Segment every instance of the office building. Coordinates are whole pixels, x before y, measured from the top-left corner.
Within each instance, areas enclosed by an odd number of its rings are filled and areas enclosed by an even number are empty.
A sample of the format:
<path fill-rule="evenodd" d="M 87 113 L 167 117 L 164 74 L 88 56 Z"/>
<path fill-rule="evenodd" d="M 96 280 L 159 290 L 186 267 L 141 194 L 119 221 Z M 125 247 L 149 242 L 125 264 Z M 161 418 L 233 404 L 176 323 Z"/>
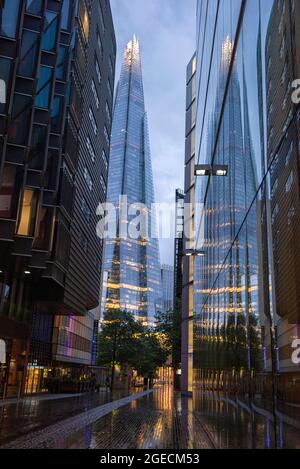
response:
<path fill-rule="evenodd" d="M 103 310 L 127 310 L 144 323 L 153 323 L 156 312 L 162 311 L 163 305 L 158 239 L 149 227 L 155 226 L 155 213 L 151 211 L 154 200 L 154 193 L 147 116 L 145 109 L 141 62 L 140 45 L 138 40 L 134 37 L 127 45 L 124 54 L 120 79 L 118 84 L 114 111 L 112 131 L 108 191 L 107 200 L 117 209 L 119 216 L 115 236 L 109 236 L 105 243 L 104 268 L 107 283 L 103 285 L 103 291 L 106 295 L 103 299 Z M 141 232 L 134 236 L 130 234 L 130 229 L 141 211 L 144 215 L 142 223 L 148 226 L 147 232 Z M 120 202 L 120 195 L 128 199 L 124 202 Z M 123 214 L 128 210 L 128 216 Z"/>

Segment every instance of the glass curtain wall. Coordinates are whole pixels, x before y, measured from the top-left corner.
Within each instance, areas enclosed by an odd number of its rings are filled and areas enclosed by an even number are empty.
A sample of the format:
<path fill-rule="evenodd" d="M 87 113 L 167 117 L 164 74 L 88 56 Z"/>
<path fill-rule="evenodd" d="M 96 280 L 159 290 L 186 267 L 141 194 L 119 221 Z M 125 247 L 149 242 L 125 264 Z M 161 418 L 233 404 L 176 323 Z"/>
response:
<path fill-rule="evenodd" d="M 145 209 L 148 220 L 148 227 L 155 225 L 154 214 L 151 209 L 154 202 L 154 192 L 147 116 L 145 110 L 141 63 L 140 48 L 138 40 L 134 37 L 128 44 L 124 54 L 121 76 L 118 85 L 114 113 L 112 129 L 110 162 L 107 199 L 121 213 L 125 208 L 120 206 L 120 195 L 126 196 L 128 204 L 134 214 L 129 213 L 127 222 L 121 214 L 115 238 L 106 240 L 105 249 L 104 269 L 107 277 L 107 283 L 104 287 L 105 296 L 103 303 L 103 310 L 109 310 L 118 309 L 132 312 L 137 318 L 146 323 L 154 321 L 155 314 L 163 309 L 163 299 L 161 279 L 158 240 L 151 236 L 146 237 L 142 235 L 135 239 L 129 235 L 122 236 L 124 227 L 129 226 L 140 213 L 139 204 L 144 204 Z"/>
<path fill-rule="evenodd" d="M 300 77 L 300 3 L 292 0 L 199 0 L 197 10 L 197 91 L 196 160 L 200 164 L 225 165 L 229 168 L 227 177 L 203 177 L 196 180 L 196 202 L 204 203 L 204 212 L 196 212 L 196 239 L 198 248 L 204 249 L 206 256 L 195 259 L 194 381 L 196 392 L 196 407 L 209 418 L 209 414 L 228 419 L 234 415 L 225 410 L 225 401 L 237 406 L 237 425 L 232 425 L 240 446 L 295 447 L 300 441 L 299 427 L 300 383 L 300 268 L 299 249 L 300 227 L 299 164 L 299 106 L 292 101 L 293 81 Z M 240 435 L 241 411 L 253 430 L 253 440 Z M 227 446 L 220 431 L 218 446 Z"/>

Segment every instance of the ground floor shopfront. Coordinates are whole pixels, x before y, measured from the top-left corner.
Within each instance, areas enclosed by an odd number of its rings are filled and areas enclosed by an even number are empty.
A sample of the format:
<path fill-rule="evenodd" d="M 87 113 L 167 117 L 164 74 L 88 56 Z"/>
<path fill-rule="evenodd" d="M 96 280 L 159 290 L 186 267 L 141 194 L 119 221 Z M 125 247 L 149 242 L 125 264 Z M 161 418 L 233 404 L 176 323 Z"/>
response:
<path fill-rule="evenodd" d="M 7 397 L 18 397 L 24 393 L 26 375 L 27 361 L 29 346 L 29 332 L 26 325 L 17 323 L 3 316 L 0 320 L 0 342 L 1 346 L 0 369 L 0 398 Z"/>

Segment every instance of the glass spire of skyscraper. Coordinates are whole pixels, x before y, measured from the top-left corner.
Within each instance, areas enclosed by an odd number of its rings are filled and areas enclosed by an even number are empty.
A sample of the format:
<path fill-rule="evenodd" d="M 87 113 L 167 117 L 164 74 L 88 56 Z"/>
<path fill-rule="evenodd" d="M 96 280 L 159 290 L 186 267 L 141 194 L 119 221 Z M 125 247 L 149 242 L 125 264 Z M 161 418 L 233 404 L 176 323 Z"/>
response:
<path fill-rule="evenodd" d="M 155 226 L 155 214 L 151 211 L 154 203 L 154 190 L 147 117 L 145 109 L 139 41 L 134 36 L 125 49 L 120 79 L 118 84 L 113 118 L 107 200 L 121 211 L 120 196 L 126 196 L 128 207 L 137 207 L 136 214 L 127 216 L 125 221 L 121 215 L 119 219 L 115 236 L 105 240 L 103 292 L 102 305 L 102 311 L 117 309 L 131 312 L 144 323 L 153 323 L 154 317 L 157 312 L 162 310 L 162 291 L 160 271 L 160 261 L 158 239 L 148 232 L 148 236 L 141 235 L 136 239 L 124 234 L 124 229 L 130 227 L 130 223 L 138 216 L 138 204 L 143 204 L 148 220 L 148 227 Z"/>

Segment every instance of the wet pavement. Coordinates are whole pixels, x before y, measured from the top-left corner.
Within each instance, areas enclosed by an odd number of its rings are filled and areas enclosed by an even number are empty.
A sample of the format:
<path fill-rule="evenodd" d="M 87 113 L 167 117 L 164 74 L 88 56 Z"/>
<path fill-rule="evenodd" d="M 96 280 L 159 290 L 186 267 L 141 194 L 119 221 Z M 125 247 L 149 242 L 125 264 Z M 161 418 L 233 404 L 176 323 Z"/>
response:
<path fill-rule="evenodd" d="M 114 400 L 117 400 L 127 395 L 123 392 L 116 392 L 112 397 L 109 392 L 101 391 L 103 392 L 77 395 L 49 395 L 35 396 L 19 400 L 14 400 L 1 401 L 0 410 L 0 446 L 10 441 L 33 432 L 44 428 L 68 418 L 105 404 Z"/>
<path fill-rule="evenodd" d="M 257 400 L 251 404 L 227 397 L 217 393 L 196 391 L 193 399 L 182 397 L 179 393 L 174 393 L 171 387 L 166 386 L 156 388 L 152 391 L 138 392 L 126 397 L 119 393 L 111 397 L 109 393 L 83 395 L 50 400 L 34 399 L 23 401 L 17 405 L 10 403 L 0 408 L 1 421 L 0 426 L 0 447 L 13 448 L 106 449 L 206 449 L 219 448 L 228 449 L 233 448 L 237 449 L 295 448 L 300 448 L 300 431 L 298 416 L 300 408 L 279 404 L 275 412 L 268 402 Z"/>
<path fill-rule="evenodd" d="M 1 448 L 21 448 L 96 449 L 174 449 L 197 448 L 208 449 L 214 447 L 209 437 L 202 428 L 200 424 L 195 432 L 193 428 L 194 421 L 192 409 L 192 401 L 173 393 L 172 387 L 161 387 L 154 390 L 132 395 L 128 397 L 98 406 L 80 413 L 79 409 L 77 415 L 70 418 L 66 418 L 57 423 L 36 431 L 32 431 L 28 434 L 12 440 Z"/>

